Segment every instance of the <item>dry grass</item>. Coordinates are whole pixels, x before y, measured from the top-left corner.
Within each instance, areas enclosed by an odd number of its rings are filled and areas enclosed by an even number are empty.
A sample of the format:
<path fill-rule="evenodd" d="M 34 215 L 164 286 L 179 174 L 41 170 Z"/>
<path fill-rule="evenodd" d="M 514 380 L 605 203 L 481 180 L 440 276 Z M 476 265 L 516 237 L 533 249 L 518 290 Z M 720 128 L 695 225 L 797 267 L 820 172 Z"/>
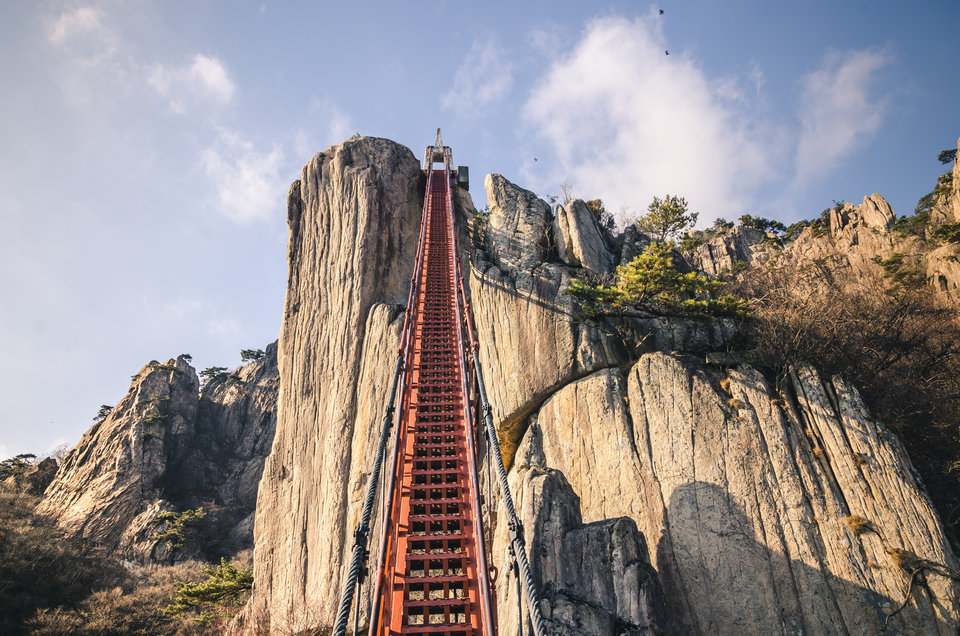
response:
<path fill-rule="evenodd" d="M 876 532 L 876 528 L 874 527 L 873 523 L 857 515 L 851 515 L 845 518 L 845 523 L 856 536 L 860 536 L 867 532 Z"/>
<path fill-rule="evenodd" d="M 317 605 L 307 605 L 289 609 L 284 615 L 271 615 L 263 608 L 257 610 L 253 616 L 243 615 L 241 621 L 236 621 L 229 625 L 224 626 L 222 633 L 231 636 L 244 634 L 251 634 L 258 636 L 331 636 L 333 627 L 324 625 L 320 620 L 321 608 Z M 367 629 L 362 629 L 360 633 L 366 633 Z"/>
<path fill-rule="evenodd" d="M 117 565 L 103 562 L 102 557 L 74 541 L 68 540 L 51 521 L 35 514 L 34 509 L 37 499 L 30 495 L 0 492 L 0 597 L 3 610 L 0 614 L 0 633 L 18 633 L 22 631 L 22 622 L 38 608 L 78 603 L 97 585 L 105 587 L 115 585 L 122 579 L 122 571 Z"/>
<path fill-rule="evenodd" d="M 196 561 L 181 562 L 175 565 L 155 565 L 129 570 L 124 569 L 115 558 L 89 549 L 63 535 L 52 522 L 35 514 L 36 497 L 0 491 L 0 634 L 33 634 L 38 636 L 68 634 L 87 636 L 106 634 L 130 634 L 179 636 L 206 633 L 222 633 L 223 629 L 205 630 L 189 619 L 172 618 L 161 613 L 174 596 L 177 581 L 198 582 L 207 578 L 201 568 L 207 564 Z M 234 559 L 238 566 L 247 567 L 252 559 L 250 550 Z"/>
<path fill-rule="evenodd" d="M 886 551 L 896 566 L 908 574 L 913 574 L 925 567 L 925 561 L 917 555 L 911 551 L 899 548 L 887 548 Z"/>
<path fill-rule="evenodd" d="M 730 398 L 727 403 L 728 406 L 736 410 L 742 409 L 744 405 L 739 399 L 735 398 Z"/>
<path fill-rule="evenodd" d="M 853 456 L 853 462 L 858 468 L 862 468 L 866 463 L 866 457 L 862 454 L 856 452 Z"/>
<path fill-rule="evenodd" d="M 722 391 L 728 395 L 732 395 L 731 386 L 731 382 L 730 377 L 726 376 L 720 380 L 719 385 Z"/>

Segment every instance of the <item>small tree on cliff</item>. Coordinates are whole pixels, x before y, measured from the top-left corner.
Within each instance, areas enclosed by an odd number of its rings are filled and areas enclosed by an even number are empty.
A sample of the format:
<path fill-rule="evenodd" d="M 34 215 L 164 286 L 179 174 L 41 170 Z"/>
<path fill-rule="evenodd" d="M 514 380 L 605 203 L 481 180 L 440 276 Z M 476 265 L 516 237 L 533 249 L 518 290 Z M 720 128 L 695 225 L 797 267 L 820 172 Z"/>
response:
<path fill-rule="evenodd" d="M 264 351 L 259 349 L 241 349 L 241 361 L 246 362 L 259 361 L 264 355 Z"/>
<path fill-rule="evenodd" d="M 96 423 L 99 423 L 105 420 L 110 413 L 114 407 L 110 405 L 101 405 L 97 413 L 92 420 Z"/>
<path fill-rule="evenodd" d="M 564 292 L 578 299 L 582 311 L 589 316 L 622 312 L 633 309 L 653 314 L 674 315 L 703 318 L 714 316 L 726 316 L 745 317 L 749 312 L 749 303 L 729 295 L 720 295 L 724 284 L 697 272 L 680 273 L 674 263 L 672 248 L 663 242 L 650 244 L 645 251 L 628 263 L 617 267 L 615 284 L 611 286 L 601 285 L 593 286 L 575 278 Z"/>
<path fill-rule="evenodd" d="M 220 564 L 217 568 L 203 568 L 203 572 L 210 577 L 207 581 L 199 583 L 178 582 L 175 596 L 171 604 L 163 611 L 167 616 L 184 616 L 195 612 L 199 614 L 195 621 L 204 625 L 211 625 L 218 619 L 230 619 L 244 603 L 252 586 L 253 579 L 252 568 L 238 568 L 222 557 Z"/>
<path fill-rule="evenodd" d="M 688 213 L 688 204 L 684 197 L 676 196 L 667 194 L 663 199 L 654 196 L 653 202 L 648 206 L 648 212 L 637 221 L 637 227 L 655 242 L 663 243 L 690 228 L 695 224 L 698 216 L 697 212 Z"/>

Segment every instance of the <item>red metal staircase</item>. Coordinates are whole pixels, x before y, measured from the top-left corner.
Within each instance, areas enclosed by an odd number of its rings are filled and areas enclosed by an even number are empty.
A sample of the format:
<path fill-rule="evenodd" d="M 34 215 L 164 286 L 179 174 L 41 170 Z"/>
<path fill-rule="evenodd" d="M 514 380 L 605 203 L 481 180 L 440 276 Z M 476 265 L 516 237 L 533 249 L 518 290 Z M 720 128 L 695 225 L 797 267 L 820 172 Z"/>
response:
<path fill-rule="evenodd" d="M 494 633 L 479 505 L 474 434 L 462 330 L 464 317 L 457 301 L 458 288 L 449 149 L 440 145 L 427 148 L 427 190 L 414 301 L 403 381 L 396 467 L 388 497 L 392 526 L 387 530 L 382 570 L 376 586 L 378 614 L 371 623 L 371 634 L 448 634 L 462 636 Z M 443 168 L 434 167 L 437 158 L 442 158 Z"/>

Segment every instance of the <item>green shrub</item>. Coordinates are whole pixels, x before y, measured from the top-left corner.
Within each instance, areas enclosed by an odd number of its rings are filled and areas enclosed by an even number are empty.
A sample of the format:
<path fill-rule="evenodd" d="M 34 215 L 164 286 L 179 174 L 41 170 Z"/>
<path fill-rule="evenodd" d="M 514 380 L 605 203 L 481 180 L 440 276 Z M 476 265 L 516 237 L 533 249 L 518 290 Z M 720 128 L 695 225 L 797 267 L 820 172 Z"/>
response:
<path fill-rule="evenodd" d="M 790 242 L 796 239 L 804 229 L 811 225 L 811 221 L 807 220 L 802 220 L 797 222 L 796 222 L 787 227 L 782 238 L 784 243 Z"/>
<path fill-rule="evenodd" d="M 928 230 L 932 209 L 939 198 L 948 195 L 952 187 L 952 172 L 948 172 L 939 176 L 934 190 L 922 196 L 919 200 L 913 215 L 898 218 L 892 228 L 904 237 L 915 235 L 925 239 Z"/>
<path fill-rule="evenodd" d="M 765 232 L 769 232 L 778 235 L 783 235 L 787 229 L 782 222 L 761 217 L 754 217 L 748 214 L 744 214 L 739 219 L 740 224 L 745 227 L 750 227 Z"/>
<path fill-rule="evenodd" d="M 714 222 L 712 226 L 709 231 L 715 234 L 719 234 L 734 228 L 735 223 L 728 221 L 721 217 L 718 217 Z"/>
<path fill-rule="evenodd" d="M 680 248 L 684 251 L 690 251 L 703 244 L 704 244 L 709 237 L 706 232 L 700 231 L 691 231 L 683 235 L 680 242 Z"/>
<path fill-rule="evenodd" d="M 200 371 L 199 376 L 201 380 L 201 389 L 205 388 L 213 381 L 226 378 L 228 374 L 226 367 L 216 366 L 212 366 Z"/>
<path fill-rule="evenodd" d="M 933 232 L 933 237 L 941 241 L 951 243 L 960 243 L 960 222 L 956 223 L 946 224 L 939 227 Z"/>
<path fill-rule="evenodd" d="M 900 292 L 904 287 L 915 288 L 923 287 L 926 281 L 921 272 L 907 261 L 908 256 L 902 253 L 896 252 L 886 259 L 881 259 L 878 255 L 870 259 L 883 269 L 884 277 L 890 280 L 893 286 L 887 288 L 888 293 Z"/>

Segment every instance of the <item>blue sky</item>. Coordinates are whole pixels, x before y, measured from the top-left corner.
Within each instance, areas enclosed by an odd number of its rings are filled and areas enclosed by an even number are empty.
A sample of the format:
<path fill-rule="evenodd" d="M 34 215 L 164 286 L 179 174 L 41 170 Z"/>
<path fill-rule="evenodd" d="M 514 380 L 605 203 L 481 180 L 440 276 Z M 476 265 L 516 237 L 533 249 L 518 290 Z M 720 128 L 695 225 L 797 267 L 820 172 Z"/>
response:
<path fill-rule="evenodd" d="M 77 442 L 101 404 L 113 404 L 125 394 L 130 377 L 146 362 L 190 352 L 197 367 L 238 365 L 240 348 L 263 347 L 278 336 L 285 283 L 285 192 L 310 156 L 356 132 L 396 139 L 420 155 L 440 125 L 457 162 L 471 166 L 474 201 L 483 206 L 482 175 L 496 171 L 542 195 L 559 194 L 561 182 L 629 217 L 662 193 L 684 194 L 707 226 L 717 216 L 735 218 L 744 212 L 788 221 L 814 217 L 834 200 L 857 200 L 876 191 L 887 197 L 898 214 L 908 213 L 943 170 L 935 157 L 959 136 L 956 27 L 960 22 L 960 2 L 737 2 L 714 0 L 594 3 L 331 2 L 90 1 L 5 2 L 0 9 L 0 322 L 5 345 L 0 362 L 0 457 Z"/>

